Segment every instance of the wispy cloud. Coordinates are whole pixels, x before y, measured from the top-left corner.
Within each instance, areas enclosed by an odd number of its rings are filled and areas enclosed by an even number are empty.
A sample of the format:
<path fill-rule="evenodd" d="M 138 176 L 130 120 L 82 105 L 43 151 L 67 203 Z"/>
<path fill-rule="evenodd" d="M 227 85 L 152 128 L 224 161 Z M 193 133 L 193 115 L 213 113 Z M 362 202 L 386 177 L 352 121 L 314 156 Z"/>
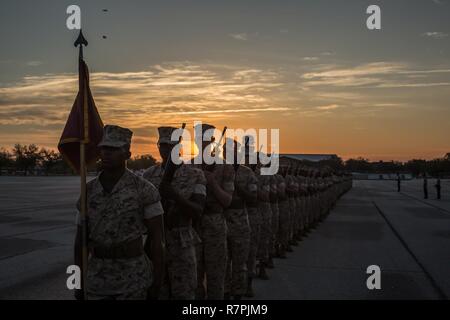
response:
<path fill-rule="evenodd" d="M 450 82 L 441 82 L 435 83 L 431 82 L 433 83 L 389 83 L 377 85 L 376 87 L 381 88 L 420 88 L 433 87 L 450 86 Z"/>
<path fill-rule="evenodd" d="M 317 109 L 322 110 L 331 110 L 339 108 L 339 105 L 335 104 L 330 104 L 332 105 L 328 105 L 316 107 Z"/>
<path fill-rule="evenodd" d="M 375 107 L 379 107 L 383 108 L 388 107 L 388 108 L 393 107 L 402 107 L 406 105 L 402 103 L 378 103 L 374 104 Z"/>
<path fill-rule="evenodd" d="M 306 56 L 308 57 L 303 57 L 302 60 L 305 61 L 318 61 L 319 59 L 318 57 Z"/>
<path fill-rule="evenodd" d="M 304 63 L 296 68 L 263 68 L 257 65 L 247 66 L 183 61 L 157 64 L 140 71 L 126 72 L 91 72 L 91 88 L 98 108 L 105 123 L 113 123 L 126 126 L 133 130 L 135 148 L 139 153 L 150 152 L 155 153 L 156 126 L 165 125 L 178 125 L 183 122 L 192 123 L 195 119 L 215 123 L 238 123 L 243 126 L 273 125 L 277 127 L 281 120 L 298 124 L 298 119 L 313 118 L 318 121 L 335 117 L 357 121 L 370 117 L 394 113 L 406 105 L 411 108 L 421 104 L 410 97 L 417 91 L 442 92 L 441 86 L 450 86 L 450 68 L 444 65 L 428 69 L 401 62 L 380 61 L 354 65 L 349 63 L 345 64 Z M 42 145 L 55 147 L 78 88 L 76 73 L 64 73 L 24 77 L 21 81 L 0 87 L 0 133 L 2 146 L 17 142 L 27 143 L 34 142 Z M 447 96 L 440 94 L 440 101 Z"/>
<path fill-rule="evenodd" d="M 246 33 L 239 33 L 235 34 L 229 34 L 233 39 L 241 41 L 247 41 L 248 39 L 248 34 Z"/>
<path fill-rule="evenodd" d="M 34 67 L 40 66 L 44 63 L 41 61 L 28 61 L 26 64 L 27 66 Z"/>
<path fill-rule="evenodd" d="M 435 39 L 442 39 L 448 37 L 448 35 L 447 33 L 434 31 L 435 32 L 427 32 L 420 34 L 423 36 Z"/>
<path fill-rule="evenodd" d="M 291 108 L 283 107 L 267 107 L 265 108 L 254 108 L 236 109 L 214 110 L 193 111 L 189 111 L 172 113 L 166 113 L 166 115 L 197 115 L 201 114 L 228 113 L 248 113 L 259 112 L 280 111 L 286 111 L 291 110 Z"/>
<path fill-rule="evenodd" d="M 303 78 L 307 79 L 322 78 L 345 78 L 359 76 L 377 75 L 382 74 L 386 74 L 398 71 L 404 69 L 406 65 L 399 63 L 379 62 L 370 63 L 361 65 L 355 67 L 335 69 L 317 72 L 304 73 Z"/>
<path fill-rule="evenodd" d="M 197 64 L 186 62 L 175 62 L 156 65 L 144 71 L 115 73 L 107 72 L 95 72 L 90 75 L 91 87 L 98 109 L 106 123 L 125 124 L 138 133 L 134 136 L 142 141 L 152 133 L 149 129 L 165 124 L 176 124 L 186 121 L 198 120 L 199 115 L 204 120 L 210 118 L 216 120 L 218 116 L 223 119 L 234 113 L 246 113 L 251 114 L 269 111 L 283 112 L 289 110 L 289 107 L 280 107 L 273 98 L 273 91 L 282 86 L 277 73 L 269 70 L 231 66 L 222 67 L 217 65 Z M 11 126 L 49 126 L 55 132 L 54 127 L 62 128 L 76 94 L 78 78 L 76 74 L 48 74 L 40 76 L 26 76 L 18 83 L 0 88 L 0 125 Z M 55 145 L 57 139 L 52 135 Z"/>
<path fill-rule="evenodd" d="M 435 81 L 431 76 L 442 74 L 450 73 L 450 69 L 445 68 L 441 69 L 419 70 L 411 69 L 406 63 L 386 62 L 374 62 L 351 67 L 341 67 L 331 66 L 320 71 L 308 72 L 301 76 L 306 81 L 302 84 L 309 87 L 320 86 L 346 87 L 383 88 L 390 88 L 403 87 L 403 88 L 444 86 L 448 86 L 448 81 Z M 410 82 L 413 80 L 422 82 Z"/>

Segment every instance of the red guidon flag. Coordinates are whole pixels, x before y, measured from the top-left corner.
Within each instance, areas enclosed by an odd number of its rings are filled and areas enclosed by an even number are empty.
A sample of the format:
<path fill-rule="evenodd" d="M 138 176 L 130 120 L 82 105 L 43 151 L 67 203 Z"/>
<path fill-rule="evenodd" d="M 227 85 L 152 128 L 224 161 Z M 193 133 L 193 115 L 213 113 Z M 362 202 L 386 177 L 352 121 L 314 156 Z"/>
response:
<path fill-rule="evenodd" d="M 102 140 L 103 130 L 103 124 L 94 102 L 89 85 L 89 75 L 88 68 L 83 59 L 79 59 L 79 90 L 59 142 L 58 148 L 63 157 L 76 172 L 80 174 L 80 143 L 85 143 L 85 159 L 87 165 L 94 163 L 99 158 L 99 149 L 96 145 Z"/>

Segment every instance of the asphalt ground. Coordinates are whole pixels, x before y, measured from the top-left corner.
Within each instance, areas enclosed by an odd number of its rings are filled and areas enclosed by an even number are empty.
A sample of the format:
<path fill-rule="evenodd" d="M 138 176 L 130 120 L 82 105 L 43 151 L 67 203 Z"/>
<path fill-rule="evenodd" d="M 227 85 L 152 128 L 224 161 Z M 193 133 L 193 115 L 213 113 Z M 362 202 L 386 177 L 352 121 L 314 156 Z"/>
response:
<path fill-rule="evenodd" d="M 435 200 L 434 180 L 429 179 L 429 200 L 423 200 L 422 180 L 403 181 L 400 194 L 394 181 L 354 181 L 354 188 L 341 198 L 325 221 L 314 230 L 284 259 L 275 259 L 275 269 L 269 271 L 270 280 L 266 281 L 257 279 L 254 284 L 257 299 L 447 299 L 450 295 L 450 204 L 450 180 L 442 181 L 442 200 Z M 72 250 L 75 228 L 75 202 L 78 196 L 79 180 L 75 177 L 0 177 L 0 299 L 72 299 L 73 295 L 66 287 L 66 267 L 72 263 Z M 369 290 L 365 284 L 369 275 L 366 271 L 369 265 L 378 265 L 381 271 L 381 290 Z"/>

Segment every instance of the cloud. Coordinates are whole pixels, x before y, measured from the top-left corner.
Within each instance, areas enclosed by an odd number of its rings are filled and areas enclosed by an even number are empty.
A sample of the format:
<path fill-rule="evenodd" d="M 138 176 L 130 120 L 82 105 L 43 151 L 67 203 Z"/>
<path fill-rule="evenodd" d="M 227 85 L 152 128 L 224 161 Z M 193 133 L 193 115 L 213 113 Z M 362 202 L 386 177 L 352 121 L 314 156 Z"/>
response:
<path fill-rule="evenodd" d="M 450 86 L 450 82 L 441 82 L 437 83 L 390 83 L 382 84 L 375 86 L 378 88 L 418 88 L 435 87 L 446 86 Z"/>
<path fill-rule="evenodd" d="M 317 61 L 320 59 L 317 57 L 303 57 L 302 60 L 305 61 Z"/>
<path fill-rule="evenodd" d="M 404 63 L 390 62 L 375 62 L 349 67 L 338 67 L 333 65 L 316 71 L 304 73 L 301 77 L 305 80 L 302 85 L 309 87 L 321 86 L 342 87 L 377 88 L 402 88 L 447 86 L 449 81 L 436 81 L 431 77 L 436 77 L 442 74 L 450 73 L 450 69 L 444 68 L 440 69 L 420 70 L 411 69 L 410 66 Z M 419 81 L 421 82 L 411 82 L 411 80 Z"/>
<path fill-rule="evenodd" d="M 27 66 L 34 67 L 40 66 L 44 63 L 41 61 L 28 61 L 26 64 Z"/>
<path fill-rule="evenodd" d="M 335 104 L 330 104 L 332 105 L 328 105 L 316 107 L 317 109 L 322 110 L 333 110 L 339 108 L 339 105 Z"/>
<path fill-rule="evenodd" d="M 152 134 L 156 134 L 155 128 L 161 125 L 178 125 L 183 122 L 198 120 L 201 115 L 202 120 L 212 119 L 217 120 L 224 119 L 238 113 L 252 115 L 270 111 L 282 112 L 288 111 L 290 107 L 280 107 L 276 97 L 282 85 L 277 72 L 263 69 L 203 64 L 196 64 L 188 62 L 173 62 L 155 65 L 143 71 L 114 73 L 108 72 L 94 72 L 90 74 L 91 88 L 99 111 L 105 123 L 123 124 L 131 128 L 135 133 L 136 141 L 143 142 Z M 0 126 L 53 126 L 51 138 L 46 131 L 47 145 L 52 141 L 56 144 L 57 136 L 61 131 L 74 100 L 78 87 L 78 78 L 76 74 L 48 74 L 39 76 L 26 76 L 19 82 L 0 88 Z M 35 140 L 41 139 L 36 135 Z"/>
<path fill-rule="evenodd" d="M 426 32 L 421 34 L 422 36 L 429 37 L 435 39 L 442 39 L 447 37 L 449 35 L 447 34 L 442 32 L 438 32 L 434 31 L 436 32 Z"/>
<path fill-rule="evenodd" d="M 364 97 L 365 96 L 360 93 L 352 92 L 332 92 L 326 91 L 328 92 L 318 92 L 314 94 L 314 99 L 327 100 L 337 101 L 338 100 L 348 101 L 355 100 L 360 100 L 364 98 Z"/>
<path fill-rule="evenodd" d="M 248 35 L 245 33 L 240 33 L 236 34 L 229 34 L 233 39 L 241 41 L 247 41 L 248 39 Z"/>
<path fill-rule="evenodd" d="M 376 107 L 382 107 L 380 108 L 387 107 L 402 107 L 406 105 L 402 103 L 377 103 L 373 105 Z"/>
<path fill-rule="evenodd" d="M 242 126 L 278 126 L 280 121 L 294 122 L 303 117 L 329 118 L 338 113 L 341 118 L 360 119 L 376 114 L 384 115 L 387 109 L 407 105 L 413 107 L 418 105 L 413 96 L 420 88 L 426 88 L 440 94 L 440 100 L 444 99 L 442 87 L 450 85 L 448 77 L 450 67 L 443 65 L 434 69 L 423 69 L 406 63 L 382 61 L 353 65 L 306 63 L 297 66 L 270 68 L 266 67 L 184 61 L 157 64 L 139 71 L 127 72 L 94 72 L 90 74 L 92 92 L 100 113 L 105 123 L 128 126 L 134 133 L 134 153 L 157 153 L 155 143 L 158 126 L 165 125 L 179 126 L 182 122 L 191 123 L 195 120 L 233 125 L 237 123 Z M 23 77 L 19 82 L 0 86 L 0 129 L 1 145 L 7 146 L 17 142 L 30 143 L 55 147 L 78 89 L 78 77 L 74 72 Z"/>
<path fill-rule="evenodd" d="M 291 108 L 283 107 L 267 107 L 265 108 L 251 108 L 239 109 L 217 110 L 211 110 L 195 111 L 191 111 L 172 113 L 174 115 L 184 115 L 193 114 L 197 115 L 199 114 L 228 113 L 242 113 L 259 112 L 280 111 L 286 111 L 291 110 Z"/>
<path fill-rule="evenodd" d="M 305 73 L 302 77 L 306 79 L 323 78 L 329 79 L 336 78 L 347 78 L 374 75 L 385 74 L 394 72 L 399 71 L 405 68 L 405 65 L 400 63 L 379 62 L 369 63 L 354 67 L 328 70 L 324 71 L 316 72 Z"/>

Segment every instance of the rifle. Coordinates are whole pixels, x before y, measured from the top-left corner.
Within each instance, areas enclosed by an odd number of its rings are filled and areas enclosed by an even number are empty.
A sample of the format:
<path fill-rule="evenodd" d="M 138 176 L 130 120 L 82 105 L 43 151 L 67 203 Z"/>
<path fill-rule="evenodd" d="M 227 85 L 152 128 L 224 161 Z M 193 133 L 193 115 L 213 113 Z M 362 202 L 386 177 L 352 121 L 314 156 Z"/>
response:
<path fill-rule="evenodd" d="M 161 203 L 163 207 L 165 213 L 168 213 L 171 201 L 164 196 L 164 192 L 161 191 L 161 187 L 164 185 L 170 185 L 173 179 L 175 173 L 179 166 L 180 165 L 174 165 L 176 164 L 172 161 L 171 152 L 169 155 L 165 165 L 163 174 L 161 182 L 159 187 L 160 191 L 161 199 Z M 181 134 L 177 143 L 181 143 L 182 138 Z M 182 129 L 184 130 L 186 124 L 184 122 L 182 125 Z"/>
<path fill-rule="evenodd" d="M 217 148 L 220 144 L 224 137 L 227 129 L 226 125 L 223 130 L 220 138 L 211 151 L 211 157 L 215 157 L 216 152 Z M 205 165 L 204 168 L 208 171 L 212 171 L 215 167 L 215 161 L 213 164 L 209 165 Z"/>
<path fill-rule="evenodd" d="M 178 166 L 174 164 L 171 158 L 171 153 L 170 153 L 165 165 L 162 179 L 162 183 L 171 183 L 172 180 L 175 172 L 178 167 Z M 180 135 L 178 142 L 178 144 L 181 143 L 182 139 L 182 135 Z M 181 129 L 184 130 L 186 125 L 186 123 L 183 123 Z"/>

